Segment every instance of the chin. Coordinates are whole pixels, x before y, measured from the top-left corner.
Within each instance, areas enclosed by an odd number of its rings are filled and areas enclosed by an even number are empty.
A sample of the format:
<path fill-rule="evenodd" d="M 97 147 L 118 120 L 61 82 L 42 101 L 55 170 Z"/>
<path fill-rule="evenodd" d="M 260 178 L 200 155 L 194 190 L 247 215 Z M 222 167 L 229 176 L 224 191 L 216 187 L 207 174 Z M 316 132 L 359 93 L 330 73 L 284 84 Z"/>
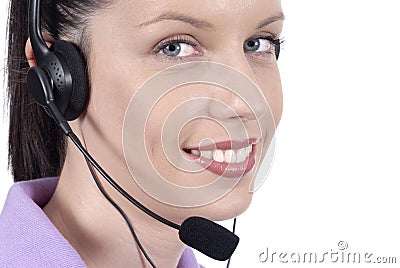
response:
<path fill-rule="evenodd" d="M 252 198 L 252 194 L 247 192 L 245 193 L 236 191 L 232 191 L 224 197 L 219 200 L 214 203 L 216 204 L 210 204 L 210 208 L 208 214 L 208 219 L 216 221 L 222 221 L 237 217 L 243 213 L 247 210 L 251 203 Z"/>
<path fill-rule="evenodd" d="M 200 207 L 192 208 L 183 215 L 181 215 L 181 221 L 191 216 L 198 216 L 206 218 L 213 221 L 222 221 L 231 219 L 236 217 L 240 215 L 247 210 L 251 203 L 252 197 L 252 193 L 240 191 L 237 190 L 239 189 L 235 189 L 215 202 Z"/>

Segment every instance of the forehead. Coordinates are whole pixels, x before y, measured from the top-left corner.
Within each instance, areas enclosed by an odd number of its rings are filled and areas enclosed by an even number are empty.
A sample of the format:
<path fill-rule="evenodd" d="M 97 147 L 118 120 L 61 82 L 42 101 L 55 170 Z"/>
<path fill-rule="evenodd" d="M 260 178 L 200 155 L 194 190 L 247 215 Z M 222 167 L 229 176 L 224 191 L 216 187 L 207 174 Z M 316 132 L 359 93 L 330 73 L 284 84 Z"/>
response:
<path fill-rule="evenodd" d="M 128 14 L 131 19 L 141 23 L 161 14 L 166 11 L 178 12 L 205 19 L 216 23 L 229 21 L 232 22 L 236 21 L 240 18 L 247 19 L 258 14 L 262 17 L 269 15 L 278 15 L 281 11 L 281 0 L 207 0 L 195 1 L 173 0 L 117 0 L 115 7 L 119 11 L 121 15 Z"/>
<path fill-rule="evenodd" d="M 134 4 L 139 6 L 153 8 L 161 7 L 159 8 L 172 7 L 198 10 L 219 11 L 239 11 L 248 8 L 252 6 L 264 6 L 280 5 L 280 0 L 210 0 L 194 1 L 172 0 L 119 0 L 128 4 Z"/>

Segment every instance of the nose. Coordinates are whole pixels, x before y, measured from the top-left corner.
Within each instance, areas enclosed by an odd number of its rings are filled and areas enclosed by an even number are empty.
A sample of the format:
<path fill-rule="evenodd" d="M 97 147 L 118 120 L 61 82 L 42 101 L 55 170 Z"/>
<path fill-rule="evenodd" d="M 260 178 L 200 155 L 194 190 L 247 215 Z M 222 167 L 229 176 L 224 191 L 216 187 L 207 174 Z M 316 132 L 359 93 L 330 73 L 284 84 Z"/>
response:
<path fill-rule="evenodd" d="M 254 72 L 244 52 L 242 47 L 238 48 L 231 47 L 229 50 L 225 50 L 222 54 L 212 60 L 230 67 L 232 71 L 223 73 L 221 74 L 227 81 L 226 85 L 231 85 L 227 86 L 222 89 L 215 91 L 214 97 L 218 100 L 224 103 L 222 106 L 219 102 L 211 102 L 209 109 L 209 113 L 215 118 L 221 120 L 237 119 L 238 118 L 244 122 L 251 120 L 256 120 L 260 118 L 266 113 L 270 113 L 270 108 L 264 95 L 257 84 Z"/>

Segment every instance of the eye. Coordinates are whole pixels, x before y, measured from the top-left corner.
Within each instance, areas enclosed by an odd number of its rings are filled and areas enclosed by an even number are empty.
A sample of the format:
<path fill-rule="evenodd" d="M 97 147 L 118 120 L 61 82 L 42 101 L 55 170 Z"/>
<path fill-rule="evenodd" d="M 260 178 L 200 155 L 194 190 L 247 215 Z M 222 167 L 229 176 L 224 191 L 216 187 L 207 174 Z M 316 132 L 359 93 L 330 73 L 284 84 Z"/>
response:
<path fill-rule="evenodd" d="M 277 57 L 279 52 L 281 43 L 280 39 L 274 39 L 273 37 L 269 36 L 266 36 L 262 37 L 256 37 L 249 39 L 245 42 L 243 47 L 245 51 L 248 51 L 258 53 L 266 53 L 270 54 L 275 53 Z"/>
<path fill-rule="evenodd" d="M 178 37 L 172 40 L 168 40 L 161 43 L 157 46 L 156 53 L 159 53 L 164 55 L 168 57 L 175 58 L 186 57 L 199 54 L 199 51 L 195 49 L 198 47 L 198 44 L 193 41 L 184 38 Z"/>
<path fill-rule="evenodd" d="M 182 60 L 189 57 L 201 54 L 200 45 L 196 42 L 181 36 L 178 36 L 172 39 L 164 41 L 157 45 L 154 51 L 155 54 L 160 54 L 166 58 Z M 260 36 L 249 39 L 244 43 L 243 47 L 245 51 L 254 52 L 261 56 L 265 54 L 270 55 L 275 54 L 276 60 L 279 56 L 280 46 L 281 42 L 280 39 L 275 39 L 271 36 Z"/>

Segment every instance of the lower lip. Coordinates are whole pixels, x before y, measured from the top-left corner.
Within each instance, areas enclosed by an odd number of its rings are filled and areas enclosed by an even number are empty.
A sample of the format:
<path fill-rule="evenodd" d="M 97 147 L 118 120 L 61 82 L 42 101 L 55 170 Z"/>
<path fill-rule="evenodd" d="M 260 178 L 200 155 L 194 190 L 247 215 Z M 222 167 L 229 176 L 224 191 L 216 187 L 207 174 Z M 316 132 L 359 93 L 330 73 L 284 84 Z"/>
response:
<path fill-rule="evenodd" d="M 220 163 L 214 160 L 195 155 L 187 153 L 188 152 L 183 151 L 190 159 L 195 160 L 201 166 L 207 170 L 211 172 L 220 176 L 231 178 L 238 178 L 243 176 L 247 173 L 254 167 L 255 163 L 255 145 L 253 145 L 253 149 L 246 160 L 240 163 L 228 163 L 224 162 Z"/>

